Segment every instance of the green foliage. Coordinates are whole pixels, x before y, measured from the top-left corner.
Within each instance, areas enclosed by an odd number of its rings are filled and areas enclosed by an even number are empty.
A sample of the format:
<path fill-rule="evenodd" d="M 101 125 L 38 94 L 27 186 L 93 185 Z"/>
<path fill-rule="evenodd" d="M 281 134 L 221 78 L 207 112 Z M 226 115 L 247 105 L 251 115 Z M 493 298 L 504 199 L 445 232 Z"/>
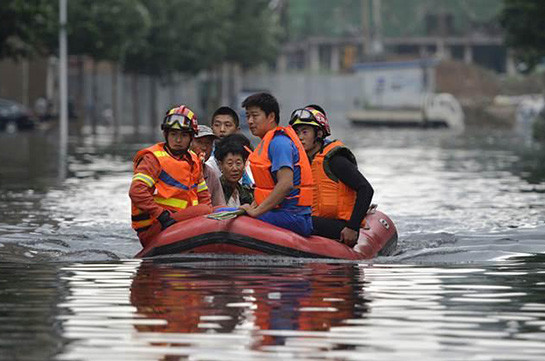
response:
<path fill-rule="evenodd" d="M 288 31 L 290 40 L 298 40 L 314 36 L 336 36 L 361 35 L 361 22 L 362 12 L 361 8 L 362 0 L 340 0 L 336 1 L 324 0 L 296 0 L 288 2 L 288 14 L 289 18 L 288 25 Z"/>
<path fill-rule="evenodd" d="M 545 2 L 541 0 L 504 0 L 504 7 L 501 14 L 500 21 L 506 32 L 506 41 L 509 46 L 515 49 L 517 58 L 522 61 L 531 69 L 545 57 Z"/>
<path fill-rule="evenodd" d="M 277 54 L 280 31 L 277 14 L 269 7 L 271 0 L 208 0 L 204 1 L 186 0 L 69 0 L 68 5 L 67 21 L 68 49 L 70 55 L 85 55 L 97 60 L 117 61 L 126 71 L 164 77 L 174 72 L 196 73 L 201 70 L 213 68 L 224 62 L 233 62 L 247 67 L 275 59 Z M 26 56 L 37 51 L 53 54 L 58 50 L 58 1 L 48 0 L 0 0 L 0 58 Z"/>
<path fill-rule="evenodd" d="M 70 55 L 87 55 L 97 60 L 108 60 L 121 61 L 127 48 L 142 42 L 151 24 L 149 13 L 139 0 L 94 0 L 90 2 L 83 0 L 70 0 L 68 4 L 68 19 L 67 29 Z"/>
<path fill-rule="evenodd" d="M 227 44 L 226 60 L 242 65 L 244 67 L 249 67 L 265 61 L 274 61 L 278 52 L 279 40 L 281 33 L 278 16 L 268 6 L 270 0 L 237 0 L 231 1 L 232 5 L 229 17 L 229 21 L 232 25 Z"/>
<path fill-rule="evenodd" d="M 381 0 L 381 15 L 383 35 L 389 37 L 414 36 L 426 36 L 426 14 L 449 13 L 453 15 L 454 23 L 454 29 L 457 34 L 463 34 L 477 27 L 486 28 L 497 23 L 497 17 L 502 7 L 502 0 Z M 290 0 L 288 4 L 289 21 L 287 26 L 290 40 L 297 40 L 313 36 L 318 37 L 360 36 L 362 32 L 362 18 L 364 13 L 362 6 L 365 2 L 361 0 Z M 367 5 L 371 4 L 372 0 L 367 0 Z M 372 23 L 372 14 L 368 14 Z"/>
<path fill-rule="evenodd" d="M 269 0 L 211 0 L 203 1 L 181 0 L 147 0 L 143 2 L 148 9 L 153 20 L 145 41 L 139 45 L 128 49 L 125 65 L 126 71 L 143 73 L 155 76 L 164 77 L 175 71 L 190 73 L 212 68 L 226 61 L 236 62 L 245 66 L 254 65 L 276 57 L 278 32 L 277 21 L 268 7 Z"/>
<path fill-rule="evenodd" d="M 0 7 L 0 59 L 8 57 L 15 59 L 22 57 L 28 57 L 38 53 L 42 53 L 47 50 L 45 34 L 51 33 L 54 21 L 57 19 L 55 9 L 56 3 L 49 0 L 1 0 Z"/>
<path fill-rule="evenodd" d="M 225 52 L 230 26 L 228 22 L 224 21 L 229 12 L 229 3 L 221 0 L 210 0 L 205 2 L 186 0 L 166 0 L 162 1 L 150 0 L 144 0 L 144 4 L 148 10 L 153 21 L 144 41 L 138 45 L 128 49 L 124 66 L 127 71 L 147 74 L 155 76 L 164 76 L 176 71 L 195 72 L 209 67 Z"/>
<path fill-rule="evenodd" d="M 449 0 L 388 0 L 382 2 L 382 12 L 384 35 L 393 37 L 408 36 L 426 36 L 426 23 L 425 18 L 427 14 L 431 14 L 448 13 L 453 15 L 453 22 L 454 32 L 458 35 L 464 35 L 472 31 L 488 31 L 497 25 L 497 18 L 502 8 L 502 0 L 459 0 L 455 1 Z"/>

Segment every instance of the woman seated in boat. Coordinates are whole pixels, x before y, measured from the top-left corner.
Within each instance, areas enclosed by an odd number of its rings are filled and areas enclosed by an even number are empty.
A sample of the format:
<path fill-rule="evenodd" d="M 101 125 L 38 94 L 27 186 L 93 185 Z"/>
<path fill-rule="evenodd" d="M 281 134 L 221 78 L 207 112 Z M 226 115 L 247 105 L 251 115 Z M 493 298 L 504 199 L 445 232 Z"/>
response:
<path fill-rule="evenodd" d="M 310 105 L 306 107 L 295 110 L 290 117 L 290 124 L 295 130 L 304 147 L 306 153 L 310 161 L 314 183 L 314 194 L 312 208 L 312 217 L 314 229 L 313 234 L 339 240 L 351 247 L 357 243 L 360 228 L 364 223 L 364 218 L 370 205 L 374 191 L 371 185 L 359 171 L 355 157 L 352 153 L 341 141 L 325 139 L 331 134 L 329 124 L 325 112 L 320 106 Z"/>
<path fill-rule="evenodd" d="M 226 207 L 233 207 L 237 208 L 242 204 L 250 204 L 254 201 L 253 193 L 253 189 L 249 186 L 241 182 L 244 173 L 246 162 L 251 151 L 250 140 L 240 133 L 236 133 L 223 138 L 217 143 L 214 155 L 217 161 L 222 174 L 220 180 L 225 198 Z"/>

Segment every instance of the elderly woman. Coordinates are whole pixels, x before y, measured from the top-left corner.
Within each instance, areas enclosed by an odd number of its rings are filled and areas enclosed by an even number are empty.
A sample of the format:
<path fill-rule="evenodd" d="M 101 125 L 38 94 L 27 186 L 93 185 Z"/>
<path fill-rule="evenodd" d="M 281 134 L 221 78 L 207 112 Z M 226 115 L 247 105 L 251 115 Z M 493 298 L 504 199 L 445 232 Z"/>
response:
<path fill-rule="evenodd" d="M 220 180 L 223 190 L 227 207 L 238 207 L 242 204 L 251 204 L 253 201 L 253 189 L 247 185 L 243 185 L 240 181 L 244 173 L 246 161 L 251 151 L 249 141 L 244 135 L 237 133 L 228 136 L 220 140 L 217 144 L 214 154 L 222 173 Z"/>

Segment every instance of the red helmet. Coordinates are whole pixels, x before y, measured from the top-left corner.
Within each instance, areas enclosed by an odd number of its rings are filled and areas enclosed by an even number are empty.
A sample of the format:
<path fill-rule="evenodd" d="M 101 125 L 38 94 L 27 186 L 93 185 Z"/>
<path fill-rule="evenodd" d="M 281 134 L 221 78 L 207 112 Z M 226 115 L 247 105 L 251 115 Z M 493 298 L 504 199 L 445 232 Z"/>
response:
<path fill-rule="evenodd" d="M 169 110 L 166 114 L 161 125 L 162 130 L 174 129 L 178 129 L 191 132 L 195 135 L 198 134 L 198 124 L 196 115 L 188 107 L 184 105 L 180 105 Z"/>
<path fill-rule="evenodd" d="M 291 126 L 300 125 L 308 125 L 317 127 L 322 130 L 324 134 L 324 138 L 328 137 L 331 133 L 328 119 L 323 113 L 311 107 L 307 107 L 294 110 L 291 115 L 289 123 Z"/>

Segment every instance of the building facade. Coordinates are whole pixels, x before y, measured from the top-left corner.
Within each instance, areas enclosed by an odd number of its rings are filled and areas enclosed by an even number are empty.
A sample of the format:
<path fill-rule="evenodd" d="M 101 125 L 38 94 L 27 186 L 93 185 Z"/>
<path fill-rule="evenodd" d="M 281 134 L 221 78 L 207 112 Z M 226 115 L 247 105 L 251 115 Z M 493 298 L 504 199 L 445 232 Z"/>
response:
<path fill-rule="evenodd" d="M 498 15 L 502 7 L 502 0 L 461 0 L 455 1 L 441 0 L 346 0 L 341 2 L 299 0 L 288 2 L 287 38 L 277 62 L 276 68 L 281 72 L 303 70 L 315 72 L 326 71 L 336 72 L 349 71 L 355 63 L 385 60 L 403 60 L 429 57 L 433 56 L 439 59 L 458 60 L 470 64 L 476 64 L 502 73 L 515 71 L 511 55 L 504 43 L 498 20 Z"/>

